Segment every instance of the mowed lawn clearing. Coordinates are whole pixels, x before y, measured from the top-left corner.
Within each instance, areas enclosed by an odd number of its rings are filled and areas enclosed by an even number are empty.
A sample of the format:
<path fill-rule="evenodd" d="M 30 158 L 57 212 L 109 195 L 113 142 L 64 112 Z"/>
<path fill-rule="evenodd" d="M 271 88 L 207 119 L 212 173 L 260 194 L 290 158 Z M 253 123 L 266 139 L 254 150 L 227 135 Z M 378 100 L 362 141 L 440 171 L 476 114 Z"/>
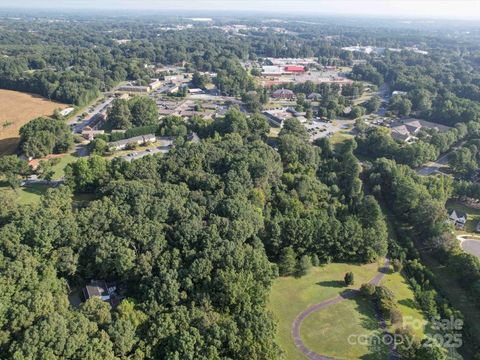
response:
<path fill-rule="evenodd" d="M 414 294 L 407 281 L 400 273 L 393 273 L 385 275 L 380 284 L 390 289 L 394 294 L 398 304 L 398 308 L 402 314 L 405 325 L 411 327 L 419 341 L 424 337 L 427 325 L 427 319 L 422 312 L 419 306 L 415 301 Z M 391 328 L 390 330 L 395 330 Z"/>
<path fill-rule="evenodd" d="M 310 306 L 334 297 L 338 295 L 347 288 L 344 283 L 344 276 L 346 272 L 351 271 L 354 273 L 355 281 L 355 287 L 359 287 L 363 283 L 367 282 L 373 279 L 377 273 L 379 268 L 383 262 L 364 265 L 359 265 L 339 263 L 334 263 L 326 265 L 322 267 L 315 267 L 310 270 L 308 274 L 300 278 L 290 277 L 280 277 L 274 281 L 270 295 L 268 307 L 277 321 L 277 334 L 276 338 L 277 342 L 286 353 L 286 358 L 290 360 L 306 359 L 297 349 L 291 337 L 291 329 L 294 321 L 298 314 L 299 314 Z"/>
<path fill-rule="evenodd" d="M 374 346 L 356 342 L 357 339 L 369 339 L 372 335 L 381 338 L 383 332 L 379 327 L 375 314 L 373 302 L 360 297 L 355 298 L 343 301 L 328 308 L 314 313 L 304 320 L 301 330 L 301 336 L 308 348 L 319 354 L 330 356 L 341 359 L 361 359 L 380 360 L 387 359 L 389 351 L 387 347 L 381 344 Z M 406 325 L 411 326 L 418 340 L 423 339 L 427 321 L 414 299 L 414 295 L 407 282 L 400 273 L 386 274 L 379 284 L 390 289 L 394 294 Z M 390 326 L 389 330 L 394 332 L 394 328 Z M 358 334 L 364 338 L 357 338 Z"/>
<path fill-rule="evenodd" d="M 24 124 L 37 117 L 46 115 L 47 116 L 52 115 L 55 109 L 65 109 L 67 105 L 49 100 L 40 96 L 32 94 L 0 89 L 0 155 L 10 154 L 14 152 L 18 144 L 19 138 L 19 130 Z"/>
<path fill-rule="evenodd" d="M 315 312 L 305 319 L 301 328 L 301 336 L 306 346 L 318 354 L 333 357 L 340 359 L 357 359 L 384 360 L 388 358 L 389 348 L 379 341 L 377 345 L 370 345 L 364 343 L 374 336 L 380 340 L 384 332 L 380 328 L 377 320 L 375 316 L 374 306 L 372 302 L 359 296 L 355 298 L 346 300 L 331 306 L 324 310 Z"/>
<path fill-rule="evenodd" d="M 29 185 L 31 186 L 19 188 L 15 190 L 12 189 L 8 186 L 4 186 L 0 187 L 0 192 L 10 193 L 14 198 L 16 202 L 20 205 L 31 204 L 35 204 L 40 202 L 41 196 L 45 194 L 50 187 L 46 185 L 41 184 Z"/>
<path fill-rule="evenodd" d="M 78 158 L 71 154 L 65 154 L 67 155 L 58 158 L 58 163 L 52 166 L 52 170 L 54 171 L 53 180 L 58 180 L 64 177 L 64 170 L 67 165 L 74 162 L 78 160 Z"/>

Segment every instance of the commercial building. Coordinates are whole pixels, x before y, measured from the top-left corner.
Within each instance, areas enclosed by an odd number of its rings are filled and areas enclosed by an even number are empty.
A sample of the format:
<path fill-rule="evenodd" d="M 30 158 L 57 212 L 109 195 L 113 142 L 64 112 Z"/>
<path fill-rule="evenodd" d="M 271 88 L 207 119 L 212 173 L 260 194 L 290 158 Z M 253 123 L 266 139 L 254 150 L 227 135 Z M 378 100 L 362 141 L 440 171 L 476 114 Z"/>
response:
<path fill-rule="evenodd" d="M 158 79 L 152 79 L 150 83 L 147 85 L 139 85 L 135 82 L 131 82 L 125 85 L 118 87 L 118 91 L 122 92 L 137 93 L 148 93 L 157 89 L 162 86 L 162 82 Z"/>
<path fill-rule="evenodd" d="M 265 76 L 280 76 L 282 75 L 284 71 L 282 67 L 276 66 L 263 66 L 262 71 L 262 75 Z"/>
<path fill-rule="evenodd" d="M 284 69 L 286 73 L 301 73 L 305 72 L 305 68 L 304 66 L 292 65 L 288 65 L 290 66 L 286 66 Z"/>
<path fill-rule="evenodd" d="M 108 145 L 109 149 L 114 150 L 122 150 L 126 148 L 128 144 L 141 145 L 148 143 L 152 143 L 156 141 L 157 140 L 155 135 L 153 134 L 146 134 L 148 135 L 143 135 L 117 141 L 113 142 L 110 142 Z"/>
<path fill-rule="evenodd" d="M 275 99 L 293 100 L 295 97 L 295 95 L 293 91 L 288 89 L 282 89 L 284 88 L 276 90 L 272 93 L 271 97 Z"/>

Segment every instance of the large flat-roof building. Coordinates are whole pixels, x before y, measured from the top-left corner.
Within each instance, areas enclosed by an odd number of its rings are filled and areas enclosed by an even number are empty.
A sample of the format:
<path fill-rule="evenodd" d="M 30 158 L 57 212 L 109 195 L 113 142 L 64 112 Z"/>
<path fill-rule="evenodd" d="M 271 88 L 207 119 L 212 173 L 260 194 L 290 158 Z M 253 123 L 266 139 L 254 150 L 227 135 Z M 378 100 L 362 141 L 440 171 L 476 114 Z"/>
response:
<path fill-rule="evenodd" d="M 148 93 L 157 89 L 162 86 L 162 81 L 158 79 L 152 79 L 150 83 L 147 85 L 139 85 L 138 86 L 136 82 L 131 82 L 127 84 L 121 86 L 116 89 L 121 92 L 138 93 Z"/>
<path fill-rule="evenodd" d="M 284 72 L 282 67 L 276 66 L 263 66 L 262 71 L 262 75 L 265 76 L 281 76 L 283 73 Z"/>
<path fill-rule="evenodd" d="M 284 68 L 284 69 L 286 73 L 301 73 L 305 72 L 305 68 L 304 66 L 296 65 L 289 65 Z"/>
<path fill-rule="evenodd" d="M 108 143 L 109 149 L 114 150 L 122 150 L 126 148 L 128 144 L 142 145 L 143 144 L 155 142 L 157 140 L 155 135 L 153 134 L 146 134 L 148 135 L 143 135 L 117 141 Z"/>

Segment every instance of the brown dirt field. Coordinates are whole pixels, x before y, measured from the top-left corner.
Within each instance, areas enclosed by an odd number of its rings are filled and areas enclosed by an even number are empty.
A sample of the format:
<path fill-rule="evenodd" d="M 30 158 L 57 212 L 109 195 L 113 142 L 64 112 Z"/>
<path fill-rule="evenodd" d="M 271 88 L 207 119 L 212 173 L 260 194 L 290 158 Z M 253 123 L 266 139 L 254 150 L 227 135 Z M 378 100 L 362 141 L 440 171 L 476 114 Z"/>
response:
<path fill-rule="evenodd" d="M 67 105 L 52 101 L 37 95 L 7 90 L 0 89 L 0 155 L 10 154 L 14 152 L 19 142 L 19 130 L 24 124 L 37 117 L 44 115 L 49 116 L 53 114 L 54 110 L 58 108 L 63 109 L 69 106 Z M 12 122 L 12 124 L 7 126 L 7 122 Z"/>

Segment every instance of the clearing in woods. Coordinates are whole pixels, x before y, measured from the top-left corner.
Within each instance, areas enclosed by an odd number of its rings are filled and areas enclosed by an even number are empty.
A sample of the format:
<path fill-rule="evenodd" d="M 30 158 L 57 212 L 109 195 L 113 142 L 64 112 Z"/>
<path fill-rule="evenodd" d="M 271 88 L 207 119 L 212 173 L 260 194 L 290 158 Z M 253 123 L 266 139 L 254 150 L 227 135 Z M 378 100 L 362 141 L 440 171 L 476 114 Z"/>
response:
<path fill-rule="evenodd" d="M 19 142 L 19 130 L 24 124 L 37 117 L 44 115 L 48 116 L 52 115 L 55 109 L 65 109 L 67 105 L 49 100 L 38 95 L 31 94 L 14 91 L 0 89 L 0 155 L 10 154 L 14 152 Z"/>

